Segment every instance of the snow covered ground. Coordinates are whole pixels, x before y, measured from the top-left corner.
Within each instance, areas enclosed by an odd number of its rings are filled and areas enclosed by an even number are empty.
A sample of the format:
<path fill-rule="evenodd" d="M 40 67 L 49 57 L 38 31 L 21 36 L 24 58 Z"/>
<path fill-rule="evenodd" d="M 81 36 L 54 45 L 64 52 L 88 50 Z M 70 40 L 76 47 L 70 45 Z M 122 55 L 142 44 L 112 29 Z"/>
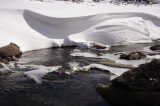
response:
<path fill-rule="evenodd" d="M 74 45 L 81 46 L 89 46 L 94 42 L 102 43 L 108 45 L 125 44 L 139 42 L 149 42 L 155 39 L 160 39 L 160 5 L 158 4 L 153 5 L 149 6 L 142 6 L 126 5 L 118 6 L 111 4 L 101 4 L 90 3 L 92 4 L 82 3 L 78 4 L 76 3 L 60 1 L 44 2 L 37 2 L 29 0 L 0 0 L 0 15 L 1 13 L 0 22 L 0 40 L 1 38 L 0 47 L 1 47 L 10 43 L 11 42 L 15 43 L 20 46 L 20 47 L 23 52 L 45 48 L 64 46 L 70 46 Z"/>

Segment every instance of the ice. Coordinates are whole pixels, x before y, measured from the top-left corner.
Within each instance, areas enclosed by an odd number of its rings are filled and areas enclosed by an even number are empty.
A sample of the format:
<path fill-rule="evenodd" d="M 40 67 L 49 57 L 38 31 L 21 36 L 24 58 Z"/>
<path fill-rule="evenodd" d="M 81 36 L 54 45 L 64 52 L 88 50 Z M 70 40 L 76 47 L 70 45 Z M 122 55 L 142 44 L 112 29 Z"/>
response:
<path fill-rule="evenodd" d="M 107 70 L 111 73 L 115 74 L 115 75 L 119 76 L 125 72 L 129 70 L 130 69 L 122 68 L 117 68 L 104 65 L 93 63 L 95 64 L 91 64 L 87 66 L 83 67 L 83 69 L 88 70 L 92 68 L 98 68 L 103 70 Z"/>
<path fill-rule="evenodd" d="M 37 68 L 30 71 L 23 73 L 26 75 L 30 78 L 34 79 L 38 84 L 41 84 L 42 83 L 42 79 L 41 78 L 48 73 L 56 71 L 60 68 L 62 67 L 60 66 L 47 67 L 38 65 L 31 66 L 34 68 Z"/>

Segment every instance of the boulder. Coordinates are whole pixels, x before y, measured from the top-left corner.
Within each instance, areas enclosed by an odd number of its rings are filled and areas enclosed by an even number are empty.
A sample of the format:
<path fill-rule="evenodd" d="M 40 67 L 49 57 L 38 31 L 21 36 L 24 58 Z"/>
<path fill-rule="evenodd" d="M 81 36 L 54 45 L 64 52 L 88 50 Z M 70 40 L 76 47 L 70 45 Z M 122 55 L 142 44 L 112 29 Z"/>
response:
<path fill-rule="evenodd" d="M 128 54 L 122 54 L 120 55 L 120 59 L 131 60 L 139 60 L 146 57 L 146 55 L 144 53 L 140 52 L 132 52 Z"/>
<path fill-rule="evenodd" d="M 160 91 L 160 60 L 154 59 L 156 60 L 154 60 L 149 63 L 140 65 L 139 67 L 132 70 L 130 70 L 127 72 L 123 74 L 111 82 L 116 86 L 119 87 L 122 87 L 122 89 L 130 90 L 147 91 Z M 119 86 L 120 85 L 122 86 Z"/>
<path fill-rule="evenodd" d="M 157 51 L 160 50 L 160 45 L 156 45 L 149 48 L 153 51 Z"/>
<path fill-rule="evenodd" d="M 97 92 L 111 105 L 109 106 L 160 106 L 160 102 L 159 100 L 160 96 L 160 92 L 157 91 L 153 92 L 137 91 L 132 91 L 122 90 L 115 87 L 114 88 L 111 84 L 109 85 L 97 85 L 96 88 Z"/>
<path fill-rule="evenodd" d="M 15 57 L 20 56 L 21 53 L 20 48 L 20 47 L 13 43 L 11 43 L 8 45 L 0 48 L 0 57 L 4 58 L 5 57 L 10 57 L 17 56 Z"/>
<path fill-rule="evenodd" d="M 123 105 L 124 106 L 160 106 L 160 100 L 159 102 L 160 94 L 160 60 L 153 60 L 152 62 L 145 64 L 139 66 L 139 67 L 124 73 L 125 74 L 123 74 L 110 82 L 109 84 L 105 85 L 100 84 L 96 86 L 96 89 L 99 94 L 108 102 L 112 105 L 117 106 Z"/>

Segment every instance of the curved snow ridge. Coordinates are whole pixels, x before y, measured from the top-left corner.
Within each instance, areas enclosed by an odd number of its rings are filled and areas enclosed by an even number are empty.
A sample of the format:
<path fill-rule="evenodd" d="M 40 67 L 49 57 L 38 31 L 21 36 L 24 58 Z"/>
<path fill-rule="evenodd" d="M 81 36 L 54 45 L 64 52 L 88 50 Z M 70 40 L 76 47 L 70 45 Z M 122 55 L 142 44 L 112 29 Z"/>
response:
<path fill-rule="evenodd" d="M 45 48 L 61 46 L 74 46 L 72 45 L 81 46 L 90 46 L 94 42 L 101 43 L 107 45 L 113 45 L 129 43 L 142 42 L 146 42 L 151 41 L 154 39 L 160 39 L 160 18 L 155 16 L 143 13 L 119 13 L 105 14 L 101 14 L 89 16 L 78 17 L 68 18 L 59 18 L 46 16 L 29 10 L 13 10 L 1 9 L 0 12 L 1 15 L 0 20 L 0 31 L 1 39 L 0 46 L 3 46 L 11 42 L 13 42 L 20 46 L 23 52 L 28 51 Z"/>
<path fill-rule="evenodd" d="M 0 47 L 7 45 L 11 42 L 15 43 L 16 44 L 21 47 L 22 52 L 34 50 L 38 49 L 47 48 L 55 46 L 57 46 L 57 44 L 55 43 L 50 39 L 43 35 L 39 33 L 35 30 L 30 27 L 26 22 L 23 15 L 24 15 L 25 10 L 11 10 L 7 9 L 3 10 L 0 10 L 1 17 L 0 18 L 0 40 L 1 38 Z"/>

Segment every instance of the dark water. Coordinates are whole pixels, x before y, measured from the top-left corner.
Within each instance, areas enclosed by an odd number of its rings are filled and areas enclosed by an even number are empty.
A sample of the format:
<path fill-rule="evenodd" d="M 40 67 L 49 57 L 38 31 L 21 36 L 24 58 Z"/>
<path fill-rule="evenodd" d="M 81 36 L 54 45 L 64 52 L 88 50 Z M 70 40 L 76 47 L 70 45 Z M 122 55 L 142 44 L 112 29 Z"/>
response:
<path fill-rule="evenodd" d="M 23 74 L 24 71 L 28 71 L 30 69 L 20 69 L 16 68 L 18 69 L 13 69 L 18 72 L 16 72 L 9 75 L 4 76 L 0 76 L 0 106 L 108 106 L 106 102 L 98 95 L 95 89 L 95 85 L 101 83 L 105 83 L 109 82 L 110 78 L 110 74 L 108 73 L 95 70 L 91 70 L 91 72 L 78 72 L 70 75 L 54 73 L 54 72 L 47 74 L 47 77 L 43 79 L 43 83 L 42 84 L 38 84 L 33 80 L 27 77 Z M 20 61 L 24 61 L 28 63 L 25 64 L 32 64 L 50 66 L 55 66 L 59 65 L 63 67 L 61 70 L 69 70 L 68 66 L 68 62 L 73 62 L 73 61 L 82 63 L 80 64 L 83 65 L 87 65 L 91 63 L 89 59 L 81 57 L 74 57 L 70 56 L 70 54 L 73 50 L 75 48 L 59 48 L 55 49 L 48 49 L 24 53 L 21 58 Z M 96 52 L 97 51 L 93 51 L 87 50 L 85 49 L 84 51 L 92 52 Z"/>
<path fill-rule="evenodd" d="M 70 75 L 64 74 L 60 74 L 53 72 L 46 75 L 43 79 L 43 83 L 42 84 L 38 84 L 33 80 L 24 75 L 24 71 L 28 71 L 31 69 L 22 69 L 14 68 L 16 72 L 9 75 L 1 76 L 0 77 L 0 106 L 109 106 L 99 95 L 96 91 L 95 89 L 95 85 L 100 83 L 105 84 L 109 82 L 110 80 L 111 75 L 109 73 L 96 70 L 92 70 L 89 72 L 78 72 Z M 101 61 L 101 59 L 95 59 L 80 57 L 74 57 L 69 55 L 73 52 L 74 48 L 54 48 L 52 49 L 48 49 L 36 51 L 28 52 L 23 54 L 20 59 L 20 62 L 27 62 L 24 64 L 31 64 L 49 66 L 60 66 L 64 67 L 60 70 L 63 71 L 70 70 L 68 66 L 69 61 L 70 62 L 79 62 L 81 66 L 89 65 L 89 64 Z M 110 53 L 128 51 L 137 51 L 142 50 L 143 46 L 147 46 L 150 44 L 137 44 L 139 45 L 122 46 L 118 46 L 112 47 L 112 49 L 108 51 L 101 51 L 85 49 L 80 49 L 80 51 L 83 51 L 93 53 Z"/>

